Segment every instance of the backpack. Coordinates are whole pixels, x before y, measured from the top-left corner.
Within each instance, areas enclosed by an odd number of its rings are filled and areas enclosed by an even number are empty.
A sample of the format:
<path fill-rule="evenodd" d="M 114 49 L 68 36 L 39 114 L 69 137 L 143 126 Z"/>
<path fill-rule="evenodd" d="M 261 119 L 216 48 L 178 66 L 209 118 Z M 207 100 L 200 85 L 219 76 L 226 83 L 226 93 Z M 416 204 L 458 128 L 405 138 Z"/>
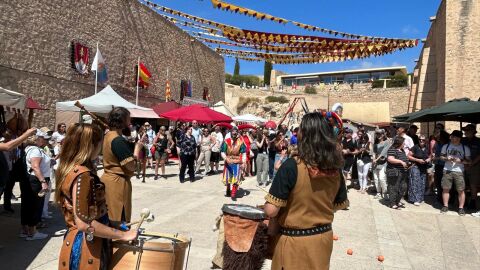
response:
<path fill-rule="evenodd" d="M 27 168 L 26 157 L 28 152 L 25 152 L 23 148 L 21 151 L 20 157 L 13 163 L 12 168 L 12 175 L 16 176 L 16 182 L 28 181 L 29 177 L 29 173 L 27 172 Z"/>
<path fill-rule="evenodd" d="M 463 156 L 464 154 L 463 158 L 467 157 L 466 156 L 465 145 L 463 143 L 459 143 L 462 145 L 463 151 Z M 450 142 L 449 142 L 446 147 L 446 154 L 448 154 L 448 149 L 450 145 Z M 443 149 L 443 146 L 442 147 Z"/>

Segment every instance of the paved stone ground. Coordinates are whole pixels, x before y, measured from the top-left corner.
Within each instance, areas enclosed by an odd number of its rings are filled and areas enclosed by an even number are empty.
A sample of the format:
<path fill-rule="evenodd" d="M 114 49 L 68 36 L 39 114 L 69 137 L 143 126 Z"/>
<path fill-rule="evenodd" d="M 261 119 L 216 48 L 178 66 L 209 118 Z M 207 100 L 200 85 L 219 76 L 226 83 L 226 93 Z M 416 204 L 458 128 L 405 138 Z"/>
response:
<path fill-rule="evenodd" d="M 454 211 L 443 215 L 431 205 L 425 204 L 419 207 L 408 205 L 404 210 L 391 210 L 369 195 L 361 194 L 351 189 L 349 193 L 351 204 L 350 210 L 337 212 L 334 223 L 334 232 L 340 239 L 334 243 L 331 265 L 332 269 L 480 269 L 480 220 L 470 216 L 460 217 Z M 189 269 L 210 269 L 211 259 L 215 253 L 217 233 L 212 231 L 212 227 L 222 205 L 232 201 L 224 196 L 224 189 L 220 181 L 220 175 L 209 176 L 192 183 L 179 184 L 177 175 L 179 166 L 171 165 L 167 167 L 168 180 L 155 180 L 150 176 L 145 184 L 133 178 L 133 192 L 134 220 L 143 207 L 148 207 L 156 216 L 155 222 L 143 226 L 150 231 L 165 233 L 177 233 L 193 238 L 189 262 Z M 3 247 L 0 251 L 0 269 L 56 269 L 58 253 L 62 238 L 53 236 L 46 240 L 27 242 L 16 237 L 19 231 L 19 214 L 20 206 L 18 202 L 14 205 L 16 212 L 15 216 L 0 216 L 0 243 Z M 237 202 L 252 205 L 263 204 L 264 191 L 257 188 L 255 178 L 248 178 L 242 186 L 241 195 Z M 64 227 L 63 220 L 57 209 L 52 207 L 54 219 L 48 221 L 50 228 L 42 230 L 52 235 Z M 379 254 L 385 256 L 385 260 L 382 264 L 376 259 Z M 345 254 L 348 247 L 354 251 L 352 256 Z M 268 260 L 263 268 L 270 269 Z M 16 185 L 15 194 L 20 194 Z"/>

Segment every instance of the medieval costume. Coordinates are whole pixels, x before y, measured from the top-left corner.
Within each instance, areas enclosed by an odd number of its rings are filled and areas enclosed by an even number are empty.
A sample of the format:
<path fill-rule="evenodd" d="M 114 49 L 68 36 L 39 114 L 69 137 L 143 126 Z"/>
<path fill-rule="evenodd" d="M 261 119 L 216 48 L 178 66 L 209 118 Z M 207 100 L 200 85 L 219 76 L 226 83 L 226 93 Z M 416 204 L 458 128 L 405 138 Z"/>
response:
<path fill-rule="evenodd" d="M 222 157 L 224 157 L 225 161 L 223 177 L 223 182 L 226 186 L 226 196 L 231 196 L 232 200 L 235 200 L 238 187 L 241 183 L 242 179 L 242 165 L 246 160 L 246 146 L 242 138 L 238 134 L 238 129 L 234 127 L 231 138 L 227 138 L 222 145 L 221 150 Z"/>
<path fill-rule="evenodd" d="M 288 158 L 278 171 L 268 194 L 265 199 L 269 203 L 280 208 L 277 219 L 280 230 L 280 235 L 276 237 L 276 243 L 273 256 L 272 265 L 273 270 L 281 269 L 290 270 L 296 269 L 323 270 L 329 268 L 330 258 L 333 246 L 332 223 L 334 216 L 334 211 L 348 206 L 347 191 L 341 173 L 337 170 L 321 170 L 308 166 L 298 158 Z"/>
<path fill-rule="evenodd" d="M 105 187 L 97 176 L 89 169 L 83 166 L 76 166 L 66 177 L 60 188 L 62 203 L 62 210 L 68 229 L 65 235 L 61 249 L 59 263 L 59 269 L 79 270 L 88 269 L 107 269 L 111 255 L 110 240 L 93 236 L 78 230 L 75 221 L 75 215 L 84 222 L 89 224 L 94 220 L 107 225 L 109 223 L 105 198 Z M 76 196 L 75 209 L 72 208 L 74 204 L 73 199 L 72 192 L 76 192 Z M 77 182 L 77 186 L 76 190 L 72 190 L 75 179 Z"/>
<path fill-rule="evenodd" d="M 130 222 L 132 203 L 132 186 L 130 180 L 134 173 L 134 171 L 126 168 L 125 165 L 134 160 L 133 151 L 133 147 L 129 144 L 127 140 L 120 135 L 115 131 L 109 131 L 105 136 L 103 144 L 103 155 L 104 173 L 101 178 L 101 180 L 105 186 L 106 192 L 105 196 L 108 207 L 108 215 L 113 225 L 118 226 L 123 222 Z"/>

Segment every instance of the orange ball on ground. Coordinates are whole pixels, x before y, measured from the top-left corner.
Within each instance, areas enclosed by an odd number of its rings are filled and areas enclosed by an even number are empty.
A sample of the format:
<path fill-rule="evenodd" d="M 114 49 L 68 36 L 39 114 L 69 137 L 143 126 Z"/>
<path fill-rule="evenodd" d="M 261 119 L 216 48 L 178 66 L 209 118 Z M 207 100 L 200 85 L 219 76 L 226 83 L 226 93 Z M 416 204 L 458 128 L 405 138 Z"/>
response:
<path fill-rule="evenodd" d="M 384 260 L 384 256 L 380 255 L 377 257 L 378 261 L 383 262 Z"/>
<path fill-rule="evenodd" d="M 348 255 L 352 255 L 353 254 L 353 250 L 352 249 L 348 249 L 347 252 Z"/>

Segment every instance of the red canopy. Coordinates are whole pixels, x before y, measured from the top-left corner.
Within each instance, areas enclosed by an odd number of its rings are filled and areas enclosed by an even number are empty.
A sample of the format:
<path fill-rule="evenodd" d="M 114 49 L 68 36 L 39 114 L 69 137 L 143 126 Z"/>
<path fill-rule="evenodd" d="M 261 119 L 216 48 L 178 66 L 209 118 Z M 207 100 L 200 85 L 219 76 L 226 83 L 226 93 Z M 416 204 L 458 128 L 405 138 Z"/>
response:
<path fill-rule="evenodd" d="M 38 103 L 39 102 L 37 102 L 30 97 L 28 97 L 28 99 L 26 101 L 26 108 L 29 109 L 48 110 L 46 109 L 41 107 Z"/>
<path fill-rule="evenodd" d="M 277 125 L 274 121 L 269 120 L 271 121 L 267 121 L 265 124 L 265 127 L 274 129 L 278 126 Z"/>
<path fill-rule="evenodd" d="M 165 113 L 179 108 L 183 106 L 175 101 L 168 101 L 170 102 L 165 102 L 159 103 L 152 107 L 152 108 L 156 114 L 157 113 L 159 116 L 163 113 Z"/>
<path fill-rule="evenodd" d="M 228 122 L 232 122 L 232 118 L 224 114 L 215 111 L 207 107 L 200 105 L 196 104 L 190 106 L 184 107 L 160 114 L 160 116 L 168 119 L 173 121 L 190 122 L 194 120 L 200 123 L 209 123 Z"/>

